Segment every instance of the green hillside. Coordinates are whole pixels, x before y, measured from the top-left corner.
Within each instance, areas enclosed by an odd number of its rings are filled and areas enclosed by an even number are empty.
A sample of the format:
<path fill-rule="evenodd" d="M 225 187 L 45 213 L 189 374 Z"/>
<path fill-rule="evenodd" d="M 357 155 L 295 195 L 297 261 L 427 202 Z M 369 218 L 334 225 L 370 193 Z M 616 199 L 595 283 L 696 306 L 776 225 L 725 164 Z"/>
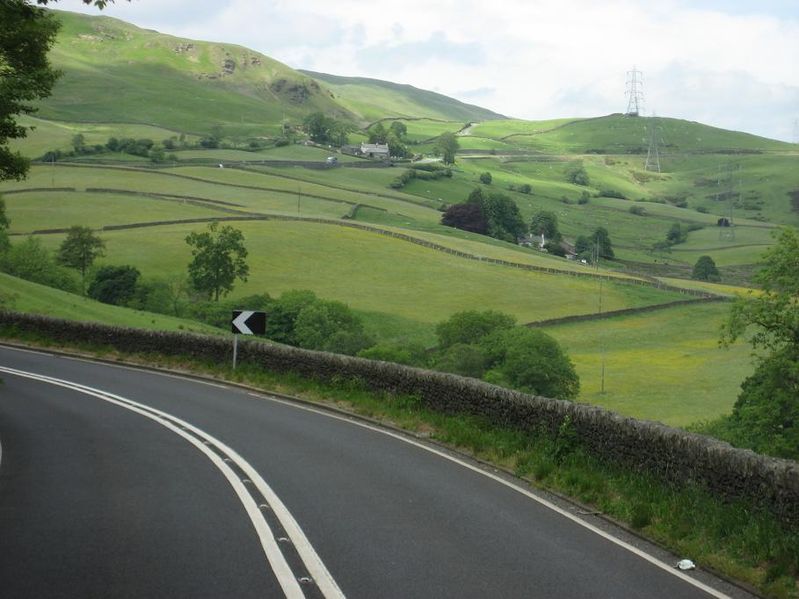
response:
<path fill-rule="evenodd" d="M 303 70 L 299 71 L 321 82 L 334 93 L 337 100 L 350 111 L 370 122 L 389 117 L 411 117 L 464 122 L 481 121 L 506 118 L 494 112 L 474 105 L 464 103 L 437 93 L 402 84 L 362 77 L 345 77 Z"/>

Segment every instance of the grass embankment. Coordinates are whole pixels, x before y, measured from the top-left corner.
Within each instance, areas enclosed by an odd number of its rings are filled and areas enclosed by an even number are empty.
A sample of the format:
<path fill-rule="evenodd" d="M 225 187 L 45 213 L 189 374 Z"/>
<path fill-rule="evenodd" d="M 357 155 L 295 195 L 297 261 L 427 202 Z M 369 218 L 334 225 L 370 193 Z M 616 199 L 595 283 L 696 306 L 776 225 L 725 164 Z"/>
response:
<path fill-rule="evenodd" d="M 97 322 L 110 325 L 154 330 L 183 331 L 206 333 L 221 333 L 219 329 L 194 321 L 106 304 L 81 296 L 17 278 L 0 272 L 1 308 L 11 309 L 21 312 L 33 313 L 71 320 Z"/>
<path fill-rule="evenodd" d="M 516 473 L 536 486 L 568 495 L 662 544 L 679 556 L 690 556 L 701 567 L 711 569 L 754 586 L 767 595 L 782 598 L 796 597 L 799 571 L 799 532 L 787 529 L 770 514 L 742 502 L 723 502 L 694 485 L 676 488 L 650 476 L 593 458 L 580 448 L 578 439 L 565 428 L 555 439 L 544 435 L 531 436 L 512 429 L 499 428 L 474 417 L 440 414 L 421 408 L 415 397 L 374 394 L 352 381 L 319 382 L 290 375 L 270 373 L 252 365 L 241 365 L 235 373 L 226 366 L 153 356 L 120 356 L 102 348 L 85 346 L 78 349 L 109 359 L 123 359 L 184 370 L 252 386 L 267 392 L 278 392 L 333 406 L 428 436 L 434 440 Z M 47 346 L 47 339 L 26 339 Z M 13 332 L 0 331 L 0 335 L 14 338 Z"/>

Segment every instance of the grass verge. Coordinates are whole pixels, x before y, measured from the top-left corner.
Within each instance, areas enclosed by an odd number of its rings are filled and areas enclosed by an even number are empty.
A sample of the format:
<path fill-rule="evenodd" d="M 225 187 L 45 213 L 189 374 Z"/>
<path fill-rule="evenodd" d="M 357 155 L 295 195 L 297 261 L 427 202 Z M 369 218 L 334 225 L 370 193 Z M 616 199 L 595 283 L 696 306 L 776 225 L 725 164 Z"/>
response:
<path fill-rule="evenodd" d="M 252 364 L 243 364 L 235 371 L 224 365 L 163 356 L 123 354 L 99 345 L 81 345 L 56 349 L 81 352 L 96 357 L 179 370 L 247 385 L 268 392 L 276 392 L 341 409 L 410 431 L 423 434 L 438 442 L 510 471 L 538 487 L 571 497 L 680 555 L 689 557 L 702 567 L 750 586 L 767 596 L 787 599 L 799 597 L 799 531 L 788 528 L 776 517 L 743 501 L 723 502 L 696 485 L 674 486 L 652 476 L 597 459 L 584 451 L 574 431 L 567 424 L 554 436 L 543 434 L 532 435 L 516 430 L 494 426 L 478 417 L 437 413 L 424 408 L 417 397 L 374 393 L 355 380 L 342 378 L 324 382 L 289 374 L 277 374 Z M 20 341 L 33 345 L 56 348 L 48 339 L 39 335 L 21 335 L 9 328 L 0 327 L 0 339 Z"/>

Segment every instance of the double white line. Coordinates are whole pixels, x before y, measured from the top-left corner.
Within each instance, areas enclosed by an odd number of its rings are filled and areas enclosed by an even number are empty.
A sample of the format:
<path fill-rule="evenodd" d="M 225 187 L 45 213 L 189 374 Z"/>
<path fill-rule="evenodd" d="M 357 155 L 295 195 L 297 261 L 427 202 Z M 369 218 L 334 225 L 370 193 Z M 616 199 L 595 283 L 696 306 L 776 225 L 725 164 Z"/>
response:
<path fill-rule="evenodd" d="M 222 473 L 235 491 L 251 521 L 259 539 L 269 566 L 277 578 L 286 597 L 293 599 L 305 598 L 303 585 L 315 585 L 326 599 L 343 599 L 344 595 L 328 571 L 294 518 L 285 506 L 256 470 L 236 452 L 221 441 L 183 420 L 164 412 L 111 393 L 77 383 L 11 368 L 0 366 L 0 372 L 39 381 L 80 392 L 129 410 L 154 421 L 182 437 L 203 453 Z M 280 545 L 288 540 L 301 560 L 307 573 L 298 575 L 292 570 Z M 261 511 L 270 509 L 285 532 L 285 538 L 278 539 Z M 247 487 L 253 485 L 266 502 L 260 505 Z"/>

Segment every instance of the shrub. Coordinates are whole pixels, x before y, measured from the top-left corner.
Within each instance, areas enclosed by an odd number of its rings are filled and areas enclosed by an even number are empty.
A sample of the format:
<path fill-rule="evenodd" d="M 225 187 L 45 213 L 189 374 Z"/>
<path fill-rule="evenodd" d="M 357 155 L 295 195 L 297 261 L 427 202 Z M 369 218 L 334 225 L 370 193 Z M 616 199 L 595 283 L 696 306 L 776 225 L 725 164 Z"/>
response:
<path fill-rule="evenodd" d="M 484 172 L 480 174 L 479 178 L 480 182 L 484 184 L 489 185 L 492 183 L 492 176 L 490 172 Z"/>
<path fill-rule="evenodd" d="M 43 247 L 39 238 L 29 237 L 22 241 L 11 245 L 9 249 L 0 256 L 0 269 L 11 275 L 30 281 L 71 292 L 79 291 L 79 286 L 69 270 L 58 265 L 50 252 Z"/>
<path fill-rule="evenodd" d="M 635 215 L 642 216 L 646 215 L 646 211 L 644 207 L 638 205 L 634 205 L 629 208 L 630 213 Z"/>
<path fill-rule="evenodd" d="M 123 305 L 133 298 L 140 275 L 139 270 L 129 265 L 107 265 L 99 268 L 87 290 L 88 296 L 103 303 L 115 305 Z"/>
<path fill-rule="evenodd" d="M 445 350 L 435 359 L 434 367 L 438 370 L 479 379 L 483 375 L 486 365 L 486 358 L 481 348 L 476 345 L 461 343 L 456 343 Z"/>
<path fill-rule="evenodd" d="M 472 344 L 480 342 L 484 337 L 498 330 L 511 329 L 516 323 L 515 318 L 511 315 L 489 310 L 487 311 L 466 311 L 455 313 L 447 320 L 438 324 L 435 331 L 439 341 L 439 346 L 444 349 L 456 344 Z"/>
<path fill-rule="evenodd" d="M 566 174 L 567 181 L 573 184 L 583 186 L 588 186 L 590 183 L 590 179 L 587 172 L 583 166 L 582 161 L 576 161 L 567 169 Z"/>

